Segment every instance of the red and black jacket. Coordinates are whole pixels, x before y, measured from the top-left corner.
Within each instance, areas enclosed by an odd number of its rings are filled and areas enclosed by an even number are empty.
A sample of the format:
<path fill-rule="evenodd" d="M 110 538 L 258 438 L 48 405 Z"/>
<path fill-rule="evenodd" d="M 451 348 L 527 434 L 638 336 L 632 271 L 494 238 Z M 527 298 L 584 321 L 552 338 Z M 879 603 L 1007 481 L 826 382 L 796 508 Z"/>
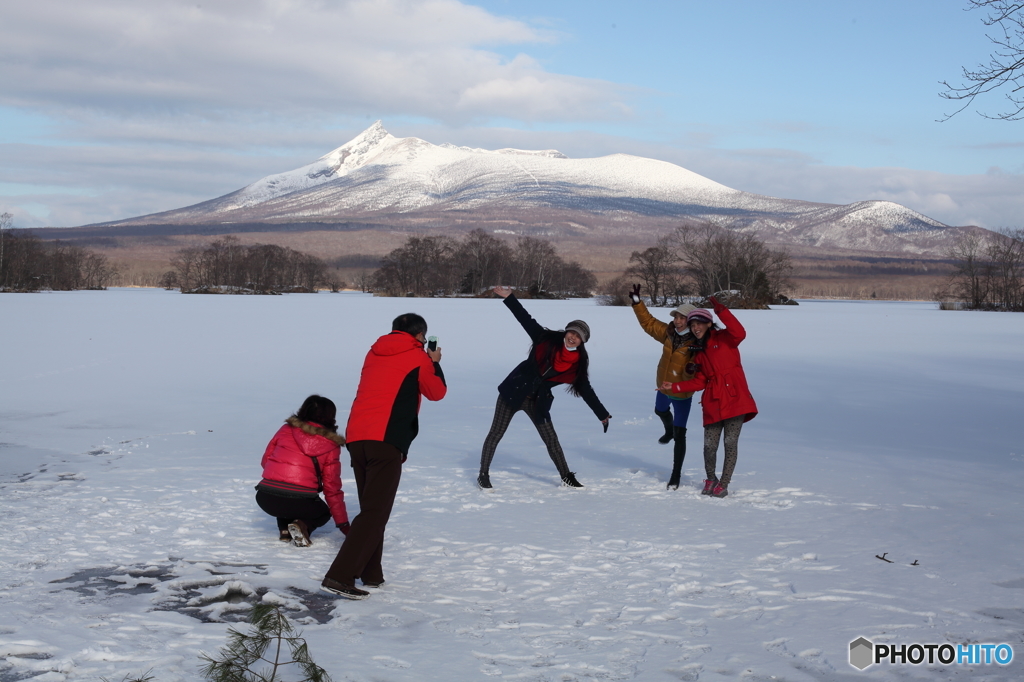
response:
<path fill-rule="evenodd" d="M 418 413 L 422 396 L 432 401 L 442 400 L 447 390 L 443 373 L 439 364 L 433 362 L 423 349 L 423 344 L 407 332 L 394 331 L 381 337 L 373 344 L 364 361 L 359 384 L 347 424 L 345 438 L 348 443 L 367 440 L 387 442 L 407 455 L 411 443 L 418 433 Z"/>
<path fill-rule="evenodd" d="M 585 402 L 599 420 L 607 419 L 610 415 L 598 398 L 590 383 L 588 375 L 589 358 L 584 343 L 578 347 L 579 360 L 566 372 L 560 373 L 554 368 L 556 354 L 564 345 L 564 331 L 555 331 L 544 328 L 527 312 L 513 294 L 509 294 L 503 301 L 533 341 L 530 356 L 516 367 L 498 387 L 499 394 L 512 409 L 517 409 L 528 396 L 535 396 L 535 418 L 538 423 L 550 422 L 550 408 L 553 402 L 552 388 L 559 383 L 569 385 Z"/>

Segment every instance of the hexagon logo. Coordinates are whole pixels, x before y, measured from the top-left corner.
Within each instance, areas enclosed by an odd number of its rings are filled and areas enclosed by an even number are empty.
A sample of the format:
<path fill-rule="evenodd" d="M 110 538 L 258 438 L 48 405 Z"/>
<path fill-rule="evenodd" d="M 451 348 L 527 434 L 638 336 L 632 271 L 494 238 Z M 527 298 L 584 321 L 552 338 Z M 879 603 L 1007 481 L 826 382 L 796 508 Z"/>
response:
<path fill-rule="evenodd" d="M 863 670 L 873 664 L 873 643 L 862 636 L 850 643 L 849 663 L 859 670 Z"/>

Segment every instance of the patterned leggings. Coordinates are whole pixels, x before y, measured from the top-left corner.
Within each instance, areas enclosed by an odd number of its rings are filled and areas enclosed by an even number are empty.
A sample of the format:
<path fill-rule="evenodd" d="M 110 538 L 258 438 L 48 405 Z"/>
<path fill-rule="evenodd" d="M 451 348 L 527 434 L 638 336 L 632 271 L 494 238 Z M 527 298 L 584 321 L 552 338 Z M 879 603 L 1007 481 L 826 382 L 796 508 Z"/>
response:
<path fill-rule="evenodd" d="M 716 479 L 717 452 L 723 429 L 725 434 L 724 443 L 725 452 L 722 477 L 718 479 L 723 486 L 727 487 L 731 480 L 737 461 L 738 452 L 737 447 L 739 435 L 746 415 L 740 415 L 707 425 L 704 431 L 704 459 L 707 478 L 712 480 Z"/>
<path fill-rule="evenodd" d="M 480 473 L 489 475 L 489 469 L 495 453 L 496 448 L 516 412 L 520 410 L 525 411 L 535 426 L 547 449 L 549 455 L 556 467 L 560 476 L 564 476 L 570 473 L 556 433 L 550 420 L 539 424 L 535 418 L 535 411 L 536 403 L 533 396 L 528 396 L 519 407 L 513 410 L 499 394 L 496 405 L 491 428 L 485 439 L 482 450 L 480 469 Z"/>

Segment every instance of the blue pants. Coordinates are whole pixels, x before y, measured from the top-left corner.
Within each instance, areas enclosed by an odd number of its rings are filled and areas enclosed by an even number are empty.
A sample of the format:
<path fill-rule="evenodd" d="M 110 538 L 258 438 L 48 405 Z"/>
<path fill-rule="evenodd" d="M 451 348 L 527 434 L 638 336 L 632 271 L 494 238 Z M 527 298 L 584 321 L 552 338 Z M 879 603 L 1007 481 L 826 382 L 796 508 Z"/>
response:
<path fill-rule="evenodd" d="M 674 412 L 673 421 L 673 425 L 677 427 L 686 427 L 686 425 L 692 402 L 692 397 L 684 399 L 671 398 L 660 391 L 656 393 L 655 411 L 660 412 L 664 412 L 669 411 L 671 406 Z"/>

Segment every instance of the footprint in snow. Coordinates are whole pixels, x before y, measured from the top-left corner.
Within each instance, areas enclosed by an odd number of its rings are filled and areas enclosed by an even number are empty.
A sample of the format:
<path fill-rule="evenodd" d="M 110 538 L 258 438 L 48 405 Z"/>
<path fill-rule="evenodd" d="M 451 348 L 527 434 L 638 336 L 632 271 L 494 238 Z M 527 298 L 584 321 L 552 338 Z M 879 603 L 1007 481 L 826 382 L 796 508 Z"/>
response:
<path fill-rule="evenodd" d="M 412 668 L 411 664 L 403 660 L 388 656 L 374 656 L 373 660 L 385 667 L 394 669 L 401 668 Z"/>
<path fill-rule="evenodd" d="M 401 626 L 402 622 L 400 618 L 392 614 L 383 613 L 378 615 L 382 627 L 392 628 Z"/>

